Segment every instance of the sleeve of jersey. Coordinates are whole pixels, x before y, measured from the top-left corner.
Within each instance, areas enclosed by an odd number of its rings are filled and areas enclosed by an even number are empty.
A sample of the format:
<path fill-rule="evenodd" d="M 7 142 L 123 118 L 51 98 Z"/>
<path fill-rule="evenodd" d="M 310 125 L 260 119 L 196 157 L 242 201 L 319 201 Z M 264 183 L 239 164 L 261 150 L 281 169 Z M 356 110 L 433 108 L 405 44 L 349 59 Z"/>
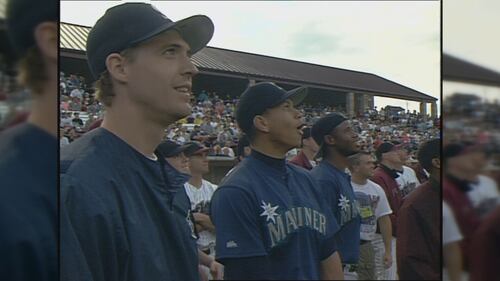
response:
<path fill-rule="evenodd" d="M 116 230 L 113 230 L 113 225 L 103 207 L 104 202 L 95 196 L 82 185 L 70 177 L 62 175 L 60 185 L 61 192 L 60 211 L 60 268 L 61 280 L 90 281 L 113 281 L 124 280 L 126 272 L 118 272 L 118 264 L 123 264 L 123 260 L 126 255 L 123 250 L 117 249 L 118 240 L 123 239 Z"/>
<path fill-rule="evenodd" d="M 227 187 L 222 186 L 217 189 L 212 198 L 211 205 L 211 218 L 216 230 L 216 259 L 219 260 L 229 258 L 237 258 L 259 256 L 267 255 L 261 234 L 261 230 L 258 221 L 258 217 L 249 195 L 239 188 Z"/>

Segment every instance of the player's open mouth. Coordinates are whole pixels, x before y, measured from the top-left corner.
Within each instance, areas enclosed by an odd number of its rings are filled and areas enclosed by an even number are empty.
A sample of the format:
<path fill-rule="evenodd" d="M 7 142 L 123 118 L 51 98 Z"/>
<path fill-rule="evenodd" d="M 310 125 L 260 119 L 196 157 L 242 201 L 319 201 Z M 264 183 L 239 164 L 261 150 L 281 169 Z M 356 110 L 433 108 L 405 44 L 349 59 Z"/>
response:
<path fill-rule="evenodd" d="M 183 86 L 175 87 L 174 88 L 175 90 L 182 93 L 189 94 L 191 93 L 191 86 L 189 85 L 181 85 Z"/>

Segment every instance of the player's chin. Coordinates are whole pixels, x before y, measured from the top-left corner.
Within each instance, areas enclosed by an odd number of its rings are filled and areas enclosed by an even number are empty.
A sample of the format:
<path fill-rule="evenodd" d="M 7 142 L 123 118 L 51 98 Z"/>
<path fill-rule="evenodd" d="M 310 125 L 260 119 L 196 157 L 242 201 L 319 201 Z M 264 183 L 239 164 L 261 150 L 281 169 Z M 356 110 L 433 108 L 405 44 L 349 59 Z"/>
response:
<path fill-rule="evenodd" d="M 181 103 L 174 108 L 176 110 L 177 116 L 181 119 L 185 117 L 186 117 L 192 113 L 192 108 L 190 104 L 186 103 Z"/>

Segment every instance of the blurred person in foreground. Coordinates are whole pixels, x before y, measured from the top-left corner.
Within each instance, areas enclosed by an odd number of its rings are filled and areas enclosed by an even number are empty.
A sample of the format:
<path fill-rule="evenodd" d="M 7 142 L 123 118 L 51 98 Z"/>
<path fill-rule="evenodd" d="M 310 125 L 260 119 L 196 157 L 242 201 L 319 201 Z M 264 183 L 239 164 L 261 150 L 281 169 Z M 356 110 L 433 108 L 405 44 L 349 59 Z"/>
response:
<path fill-rule="evenodd" d="M 89 66 L 96 81 L 99 100 L 105 105 L 106 112 L 101 126 L 84 135 L 61 150 L 61 280 L 121 281 L 126 280 L 182 280 L 199 281 L 198 266 L 199 262 L 194 226 L 189 221 L 189 201 L 186 196 L 175 196 L 183 191 L 182 184 L 178 184 L 178 172 L 166 164 L 163 156 L 156 151 L 168 126 L 191 113 L 190 104 L 192 79 L 198 72 L 191 59 L 192 55 L 203 48 L 212 37 L 214 29 L 212 21 L 206 16 L 198 15 L 174 22 L 148 3 L 125 3 L 110 8 L 98 20 L 89 33 L 86 48 Z"/>
<path fill-rule="evenodd" d="M 286 152 L 300 145 L 303 122 L 301 112 L 295 108 L 307 96 L 307 90 L 302 87 L 290 91 L 286 91 L 274 83 L 262 82 L 248 87 L 242 95 L 236 109 L 236 119 L 241 130 L 247 135 L 252 147 L 251 154 L 238 164 L 233 171 L 225 177 L 214 193 L 211 202 L 211 218 L 216 230 L 216 257 L 224 266 L 226 279 L 254 279 L 258 280 L 281 279 L 307 279 L 322 280 L 342 279 L 341 265 L 335 241 L 335 234 L 338 229 L 335 219 L 329 210 L 317 184 L 305 170 L 287 162 L 285 158 Z"/>
<path fill-rule="evenodd" d="M 484 217 L 494 208 L 498 205 L 498 192 L 493 181 L 488 181 L 487 178 L 479 174 L 485 163 L 485 155 L 484 148 L 480 145 L 463 141 L 462 143 L 450 143 L 444 146 L 443 155 L 444 163 L 443 190 L 443 198 L 453 211 L 458 225 L 463 236 L 461 243 L 462 252 L 463 254 L 464 270 L 469 271 L 470 253 L 471 248 L 470 243 L 474 232 L 480 225 Z M 490 183 L 492 184 L 484 184 L 485 180 Z"/>
<path fill-rule="evenodd" d="M 429 180 L 421 185 L 406 198 L 400 209 L 397 219 L 398 226 L 396 247 L 398 276 L 402 280 L 439 280 L 441 277 L 441 254 L 440 219 L 441 204 L 440 193 L 441 189 L 440 174 L 441 167 L 440 154 L 441 144 L 440 139 L 433 139 L 422 144 L 419 149 L 417 157 L 422 166 L 430 175 Z"/>
<path fill-rule="evenodd" d="M 57 233 L 57 154 L 58 150 L 57 127 L 57 96 L 58 86 L 57 77 L 58 55 L 58 1 L 48 0 L 35 1 L 21 0 L 9 0 L 6 7 L 6 17 L 7 33 L 14 49 L 19 54 L 18 69 L 18 79 L 20 86 L 31 90 L 32 104 L 27 122 L 22 123 L 3 131 L 0 135 L 0 244 L 0 280 L 34 280 L 47 281 L 58 280 Z"/>
<path fill-rule="evenodd" d="M 443 252 L 443 280 L 448 281 L 460 281 L 462 277 L 462 252 L 460 247 L 460 243 L 463 237 L 459 229 L 454 216 L 453 212 L 447 203 L 443 200 L 442 212 L 443 210 L 443 230 L 442 234 Z"/>
<path fill-rule="evenodd" d="M 360 235 L 360 256 L 357 270 L 358 280 L 378 280 L 380 276 L 377 271 L 382 267 L 386 269 L 392 265 L 392 235 L 391 222 L 389 216 L 392 212 L 389 205 L 384 191 L 380 186 L 368 179 L 373 176 L 375 166 L 375 162 L 371 154 L 365 152 L 361 152 L 349 157 L 349 169 L 351 172 L 351 182 L 359 205 L 361 218 Z M 381 232 L 384 244 L 384 250 L 383 259 L 376 258 L 374 248 L 371 242 L 374 238 L 376 233 L 377 224 Z"/>
<path fill-rule="evenodd" d="M 290 163 L 294 164 L 309 170 L 313 169 L 317 165 L 315 160 L 314 160 L 317 153 L 319 149 L 319 147 L 314 140 L 311 134 L 311 128 L 306 126 L 303 130 L 301 149 L 299 153 L 295 157 L 290 160 Z"/>
<path fill-rule="evenodd" d="M 470 266 L 469 270 L 470 274 L 470 281 L 476 281 L 489 280 L 496 281 L 500 280 L 499 268 L 500 262 L 500 207 L 498 207 L 486 217 L 479 228 L 475 232 L 472 238 L 470 258 Z"/>

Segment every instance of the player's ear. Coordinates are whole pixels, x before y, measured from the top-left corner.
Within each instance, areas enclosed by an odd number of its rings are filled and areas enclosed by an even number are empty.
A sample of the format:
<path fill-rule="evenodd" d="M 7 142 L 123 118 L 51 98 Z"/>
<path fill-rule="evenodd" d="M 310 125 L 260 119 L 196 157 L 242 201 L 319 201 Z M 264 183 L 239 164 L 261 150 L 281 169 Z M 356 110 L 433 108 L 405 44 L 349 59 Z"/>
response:
<path fill-rule="evenodd" d="M 37 25 L 34 31 L 34 35 L 37 46 L 43 56 L 48 59 L 57 63 L 58 53 L 58 28 L 56 22 L 44 22 Z"/>
<path fill-rule="evenodd" d="M 435 158 L 431 160 L 432 165 L 437 169 L 441 169 L 440 160 L 440 158 Z"/>
<path fill-rule="evenodd" d="M 270 132 L 269 123 L 267 119 L 264 116 L 258 115 L 256 116 L 255 116 L 253 120 L 253 124 L 256 130 L 257 130 L 268 133 Z"/>
<path fill-rule="evenodd" d="M 328 134 L 329 135 L 326 135 L 322 138 L 324 138 L 324 143 L 325 143 L 329 145 L 335 145 L 335 139 L 332 135 Z"/>
<path fill-rule="evenodd" d="M 108 71 L 113 78 L 121 82 L 127 82 L 128 80 L 127 73 L 125 65 L 126 65 L 126 58 L 122 56 L 118 53 L 112 53 L 107 56 L 105 63 Z"/>

